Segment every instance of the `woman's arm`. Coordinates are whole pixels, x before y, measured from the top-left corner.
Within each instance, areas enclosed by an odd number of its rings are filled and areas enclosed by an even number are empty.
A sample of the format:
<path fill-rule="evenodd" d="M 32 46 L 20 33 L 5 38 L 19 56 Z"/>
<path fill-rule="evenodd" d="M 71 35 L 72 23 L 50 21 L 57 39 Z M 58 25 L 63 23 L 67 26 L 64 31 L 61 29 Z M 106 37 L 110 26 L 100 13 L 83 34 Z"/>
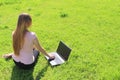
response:
<path fill-rule="evenodd" d="M 50 59 L 54 59 L 56 57 L 48 55 L 46 51 L 43 49 L 39 42 L 37 38 L 34 39 L 34 44 L 37 49 L 45 55 L 49 57 Z"/>

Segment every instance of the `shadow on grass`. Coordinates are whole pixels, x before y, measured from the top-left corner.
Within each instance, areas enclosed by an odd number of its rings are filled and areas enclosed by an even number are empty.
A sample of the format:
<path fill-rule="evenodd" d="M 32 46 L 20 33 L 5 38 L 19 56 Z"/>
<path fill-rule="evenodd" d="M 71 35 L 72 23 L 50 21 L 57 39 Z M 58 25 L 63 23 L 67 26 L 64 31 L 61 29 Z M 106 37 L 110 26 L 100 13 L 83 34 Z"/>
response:
<path fill-rule="evenodd" d="M 35 79 L 35 80 L 39 80 L 43 77 L 44 77 L 46 72 L 49 65 L 48 64 L 39 72 L 38 73 Z"/>
<path fill-rule="evenodd" d="M 16 66 L 14 66 L 12 71 L 11 80 L 34 80 L 33 75 L 33 70 L 35 69 L 25 70 L 21 69 Z"/>
<path fill-rule="evenodd" d="M 25 70 L 21 69 L 16 66 L 14 66 L 12 71 L 11 80 L 40 80 L 43 76 L 44 77 L 45 74 L 49 65 L 48 64 L 39 72 L 38 73 L 35 79 L 34 79 L 33 74 L 34 68 L 29 70 Z"/>

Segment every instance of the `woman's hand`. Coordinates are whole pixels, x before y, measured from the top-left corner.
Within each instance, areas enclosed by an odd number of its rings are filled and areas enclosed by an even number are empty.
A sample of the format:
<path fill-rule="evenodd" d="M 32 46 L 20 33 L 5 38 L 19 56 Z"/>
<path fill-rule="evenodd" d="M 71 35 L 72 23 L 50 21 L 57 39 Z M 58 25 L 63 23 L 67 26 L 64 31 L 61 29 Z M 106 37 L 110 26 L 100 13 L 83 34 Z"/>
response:
<path fill-rule="evenodd" d="M 11 59 L 12 57 L 12 53 L 8 54 L 3 55 L 3 58 L 7 59 Z"/>
<path fill-rule="evenodd" d="M 51 55 L 49 55 L 49 61 L 51 61 L 55 59 L 55 56 Z"/>

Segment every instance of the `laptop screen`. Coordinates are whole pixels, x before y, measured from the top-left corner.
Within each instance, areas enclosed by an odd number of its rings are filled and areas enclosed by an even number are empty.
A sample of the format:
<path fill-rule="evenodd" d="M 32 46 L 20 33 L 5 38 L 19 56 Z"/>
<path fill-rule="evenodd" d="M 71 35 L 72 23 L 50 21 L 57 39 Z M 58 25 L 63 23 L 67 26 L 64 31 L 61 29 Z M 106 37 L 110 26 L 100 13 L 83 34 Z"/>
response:
<path fill-rule="evenodd" d="M 71 50 L 70 48 L 61 41 L 60 41 L 59 45 L 57 49 L 57 52 L 65 61 L 68 60 Z"/>

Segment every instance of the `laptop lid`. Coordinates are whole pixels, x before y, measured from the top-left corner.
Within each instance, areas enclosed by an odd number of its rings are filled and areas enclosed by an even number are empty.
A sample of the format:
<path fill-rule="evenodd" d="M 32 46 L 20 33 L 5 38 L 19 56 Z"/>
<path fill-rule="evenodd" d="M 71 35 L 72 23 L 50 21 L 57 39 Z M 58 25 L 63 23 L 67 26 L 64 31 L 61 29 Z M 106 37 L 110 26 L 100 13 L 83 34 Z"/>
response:
<path fill-rule="evenodd" d="M 68 60 L 71 50 L 70 48 L 61 41 L 60 42 L 56 52 L 66 61 Z"/>

